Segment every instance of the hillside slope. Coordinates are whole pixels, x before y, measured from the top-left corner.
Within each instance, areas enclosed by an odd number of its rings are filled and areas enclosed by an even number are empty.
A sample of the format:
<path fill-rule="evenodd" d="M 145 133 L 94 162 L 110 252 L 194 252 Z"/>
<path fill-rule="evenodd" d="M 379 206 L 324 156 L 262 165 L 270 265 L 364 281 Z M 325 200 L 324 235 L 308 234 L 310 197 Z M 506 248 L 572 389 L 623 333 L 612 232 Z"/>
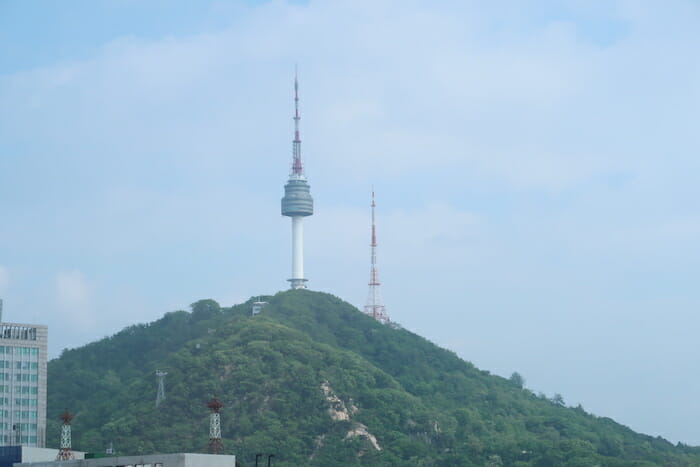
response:
<path fill-rule="evenodd" d="M 255 453 L 274 453 L 277 466 L 307 465 L 544 466 L 700 466 L 700 449 L 670 444 L 663 439 L 637 434 L 611 420 L 588 415 L 582 408 L 569 408 L 537 396 L 513 382 L 478 369 L 449 352 L 408 331 L 381 325 L 332 295 L 301 290 L 277 293 L 259 316 L 250 316 L 250 302 L 225 309 L 210 299 L 193 304 L 191 313 L 177 310 L 150 324 L 131 326 L 113 336 L 64 353 L 49 363 L 49 440 L 58 440 L 58 414 L 67 407 L 76 415 L 72 428 L 75 449 L 102 452 L 111 442 L 120 454 L 159 452 L 205 452 L 208 440 L 208 415 L 205 403 L 214 394 L 222 400 L 222 429 L 226 451 L 237 454 L 242 465 L 254 465 Z M 155 408 L 156 369 L 167 370 L 165 403 Z"/>

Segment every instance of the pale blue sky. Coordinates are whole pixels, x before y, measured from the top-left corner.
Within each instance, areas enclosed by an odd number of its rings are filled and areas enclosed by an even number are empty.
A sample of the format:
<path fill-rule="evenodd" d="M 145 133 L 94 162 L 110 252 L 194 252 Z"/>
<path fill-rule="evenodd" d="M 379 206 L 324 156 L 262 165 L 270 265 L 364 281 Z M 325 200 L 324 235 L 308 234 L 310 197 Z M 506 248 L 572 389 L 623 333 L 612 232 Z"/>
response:
<path fill-rule="evenodd" d="M 700 232 L 699 197 L 700 5 L 692 0 L 657 3 L 626 1 L 451 2 L 385 1 L 238 2 L 104 1 L 0 1 L 0 295 L 5 299 L 5 320 L 48 323 L 52 355 L 210 296 L 228 305 L 285 288 L 289 270 L 289 221 L 278 213 L 291 156 L 293 68 L 300 68 L 303 153 L 317 213 L 306 222 L 306 270 L 311 289 L 331 292 L 361 307 L 364 302 L 369 269 L 368 206 L 370 185 L 377 190 L 380 276 L 388 312 L 399 323 L 499 375 L 521 372 L 532 390 L 562 394 L 568 403 L 673 441 L 700 444 L 698 355 Z"/>

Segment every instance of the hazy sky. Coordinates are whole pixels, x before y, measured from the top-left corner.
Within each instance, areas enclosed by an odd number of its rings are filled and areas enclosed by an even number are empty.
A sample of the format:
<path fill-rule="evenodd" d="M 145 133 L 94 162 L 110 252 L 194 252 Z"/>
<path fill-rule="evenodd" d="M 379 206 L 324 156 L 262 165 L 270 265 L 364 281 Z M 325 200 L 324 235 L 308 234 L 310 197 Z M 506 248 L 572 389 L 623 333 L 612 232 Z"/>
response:
<path fill-rule="evenodd" d="M 5 321 L 49 324 L 51 356 L 115 332 L 130 324 L 150 321 L 205 297 L 229 305 L 286 288 L 290 270 L 290 220 L 280 216 L 279 204 L 291 160 L 293 67 L 298 62 L 301 93 L 303 155 L 317 211 L 306 222 L 306 272 L 311 289 L 330 292 L 360 307 L 365 301 L 369 269 L 369 191 L 376 186 L 380 276 L 387 309 L 393 320 L 499 375 L 521 372 L 532 391 L 563 395 L 565 401 L 643 432 L 700 445 L 699 312 L 700 198 L 700 4 L 696 1 L 346 1 L 274 2 L 172 1 L 0 1 L 0 296 L 5 299 Z"/>

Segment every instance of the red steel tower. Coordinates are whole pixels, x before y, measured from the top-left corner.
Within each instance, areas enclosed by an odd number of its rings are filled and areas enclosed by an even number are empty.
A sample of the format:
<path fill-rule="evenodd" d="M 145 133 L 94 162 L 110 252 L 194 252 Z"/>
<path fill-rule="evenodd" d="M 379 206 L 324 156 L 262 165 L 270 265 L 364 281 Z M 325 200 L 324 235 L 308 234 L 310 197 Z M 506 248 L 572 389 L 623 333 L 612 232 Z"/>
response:
<path fill-rule="evenodd" d="M 210 430 L 209 451 L 213 454 L 218 454 L 223 452 L 223 446 L 221 436 L 220 414 L 219 412 L 223 405 L 215 396 L 213 399 L 208 402 L 207 407 L 211 410 L 210 419 Z"/>
<path fill-rule="evenodd" d="M 374 191 L 372 188 L 371 217 L 372 221 L 371 230 L 371 266 L 368 298 L 367 303 L 364 308 L 365 313 L 371 316 L 377 320 L 385 324 L 390 322 L 390 321 L 381 297 L 381 293 L 379 288 L 380 284 L 378 276 L 376 261 L 376 251 L 377 245 L 375 219 L 375 198 Z"/>
<path fill-rule="evenodd" d="M 75 458 L 71 447 L 71 420 L 75 417 L 67 410 L 65 410 L 59 417 L 63 423 L 61 432 L 60 449 L 56 460 L 71 460 Z"/>

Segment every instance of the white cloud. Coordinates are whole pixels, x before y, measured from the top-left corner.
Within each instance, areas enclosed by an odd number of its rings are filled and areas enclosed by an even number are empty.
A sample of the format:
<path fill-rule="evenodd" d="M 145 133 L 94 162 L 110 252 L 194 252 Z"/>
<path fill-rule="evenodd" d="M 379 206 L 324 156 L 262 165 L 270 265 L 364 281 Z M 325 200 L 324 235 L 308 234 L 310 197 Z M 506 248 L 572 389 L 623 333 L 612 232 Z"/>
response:
<path fill-rule="evenodd" d="M 464 244 L 469 240 L 469 236 L 474 232 L 477 226 L 477 220 L 476 215 L 455 207 L 441 204 L 432 204 L 410 211 L 397 211 L 390 214 L 387 219 L 387 237 L 401 242 L 402 248 L 417 247 L 426 247 L 430 245 L 436 245 L 442 247 L 453 245 Z"/>
<path fill-rule="evenodd" d="M 61 321 L 70 323 L 73 327 L 78 326 L 82 333 L 88 330 L 93 339 L 97 338 L 99 334 L 106 331 L 100 327 L 102 323 L 93 304 L 91 287 L 81 271 L 75 270 L 64 270 L 57 273 L 54 280 L 55 296 L 55 306 L 61 317 Z M 100 308 L 104 308 L 108 305 L 103 304 Z M 76 342 L 74 337 L 71 342 Z"/>
<path fill-rule="evenodd" d="M 13 120 L 29 120 L 75 147 L 93 157 L 96 145 L 128 158 L 146 154 L 167 164 L 193 165 L 193 153 L 201 161 L 228 159 L 241 171 L 250 166 L 252 151 L 222 151 L 233 144 L 262 148 L 275 116 L 289 113 L 290 56 L 301 62 L 303 123 L 311 165 L 361 177 L 374 173 L 399 175 L 419 170 L 439 171 L 440 165 L 475 170 L 505 183 L 534 187 L 566 187 L 596 174 L 622 168 L 635 171 L 649 154 L 634 136 L 657 127 L 653 118 L 624 119 L 623 111 L 650 116 L 663 111 L 666 101 L 655 92 L 661 78 L 679 87 L 667 93 L 691 97 L 692 80 L 662 77 L 642 55 L 648 53 L 642 31 L 633 30 L 604 47 L 586 35 L 576 23 L 558 20 L 533 27 L 524 13 L 519 25 L 516 7 L 505 25 L 513 28 L 506 33 L 495 11 L 449 5 L 383 2 L 373 10 L 358 2 L 312 2 L 305 7 L 276 2 L 253 10 L 228 29 L 206 34 L 149 41 L 126 38 L 115 39 L 91 60 L 19 74 L 4 82 L 8 100 L 23 111 L 8 114 Z M 652 51 L 663 63 L 662 69 L 675 69 L 679 76 L 691 71 L 682 53 L 661 55 L 659 49 L 694 50 L 693 42 L 675 43 L 673 37 Z M 638 21 L 639 9 L 620 8 L 625 21 Z M 628 150 L 599 146 L 625 139 Z M 684 113 L 696 107 L 689 101 L 674 110 Z M 111 168 L 127 172 L 128 163 Z M 68 110 L 70 118 L 57 119 Z"/>
<path fill-rule="evenodd" d="M 82 310 L 88 303 L 90 294 L 88 285 L 82 273 L 74 270 L 72 271 L 62 271 L 58 273 L 55 279 L 55 287 L 58 303 L 67 310 Z"/>

